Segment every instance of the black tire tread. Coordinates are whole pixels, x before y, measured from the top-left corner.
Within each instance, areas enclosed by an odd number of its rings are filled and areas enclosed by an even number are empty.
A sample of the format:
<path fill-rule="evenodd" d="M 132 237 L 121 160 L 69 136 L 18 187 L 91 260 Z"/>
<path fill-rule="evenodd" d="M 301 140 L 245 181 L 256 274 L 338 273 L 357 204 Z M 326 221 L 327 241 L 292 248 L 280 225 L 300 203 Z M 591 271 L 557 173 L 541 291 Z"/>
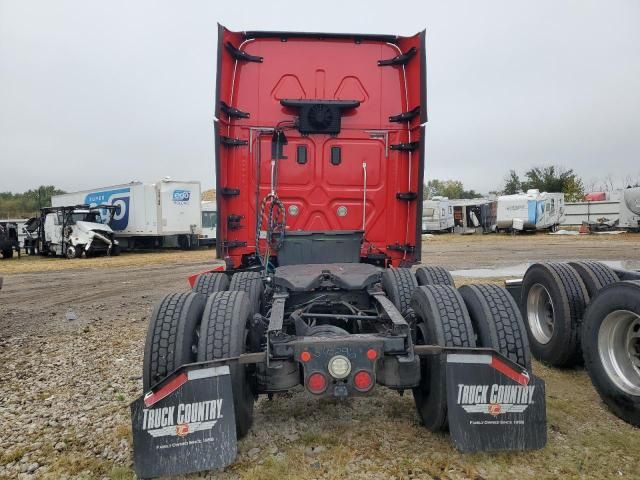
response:
<path fill-rule="evenodd" d="M 594 297 L 599 290 L 608 285 L 619 281 L 619 279 L 615 272 L 609 267 L 603 263 L 595 261 L 575 261 L 568 264 L 575 269 L 584 282 L 590 297 Z"/>
<path fill-rule="evenodd" d="M 580 345 L 581 329 L 582 321 L 586 307 L 589 301 L 589 296 L 585 285 L 577 271 L 567 263 L 555 262 L 541 262 L 531 266 L 527 272 L 532 268 L 536 266 L 540 266 L 550 272 L 555 281 L 559 280 L 559 287 L 561 287 L 566 297 L 569 308 L 569 333 L 566 343 L 562 345 L 562 351 L 556 352 L 555 358 L 551 360 L 540 358 L 539 359 L 558 367 L 569 367 L 581 363 L 582 359 L 582 353 Z M 526 297 L 523 297 L 523 305 L 526 305 Z M 525 274 L 524 282 L 526 282 L 527 274 Z M 528 293 L 523 290 L 523 294 Z M 531 350 L 535 355 L 535 350 Z"/>
<path fill-rule="evenodd" d="M 420 286 L 427 285 L 447 285 L 454 286 L 454 281 L 452 276 L 448 270 L 440 266 L 433 266 L 420 266 L 416 269 L 415 273 L 417 281 Z"/>
<path fill-rule="evenodd" d="M 156 305 L 151 316 L 145 346 L 145 362 L 143 376 L 144 389 L 146 390 L 179 367 L 180 357 L 176 347 L 178 341 L 179 329 L 183 314 L 189 307 L 189 303 L 194 302 L 201 295 L 191 292 L 185 293 L 172 293 L 167 295 Z M 201 310 L 204 306 L 204 302 L 200 301 Z"/>
<path fill-rule="evenodd" d="M 505 288 L 494 284 L 477 284 L 461 287 L 464 289 L 468 289 L 474 292 L 478 298 L 485 302 L 491 314 L 491 319 L 486 319 L 494 323 L 498 341 L 498 345 L 477 345 L 485 347 L 495 348 L 503 355 L 527 369 L 531 369 L 531 362 L 528 339 L 521 313 L 515 301 Z M 462 290 L 463 298 L 466 297 Z"/>
<path fill-rule="evenodd" d="M 204 313 L 205 319 L 215 311 L 217 322 L 207 322 L 206 332 L 201 330 L 201 336 L 199 352 L 202 351 L 202 356 L 207 360 L 226 358 L 231 355 L 231 346 L 229 334 L 233 320 L 240 314 L 240 310 L 243 306 L 242 298 L 245 292 L 236 291 L 216 292 L 215 297 L 209 301 Z"/>
<path fill-rule="evenodd" d="M 228 290 L 231 291 L 240 291 L 248 293 L 251 301 L 252 309 L 252 314 L 260 313 L 260 308 L 262 304 L 262 298 L 264 287 L 261 273 L 253 271 L 246 271 L 244 272 L 237 272 L 232 275 Z"/>
<path fill-rule="evenodd" d="M 209 273 L 204 273 L 198 276 L 193 288 L 194 291 L 208 296 L 213 293 L 221 291 L 226 291 L 228 288 L 230 283 L 227 275 L 223 273 L 217 273 L 207 272 Z"/>
<path fill-rule="evenodd" d="M 246 348 L 245 339 L 247 324 L 250 320 L 251 308 L 248 293 L 240 291 L 226 291 L 214 293 L 209 296 L 204 312 L 201 326 L 198 353 L 198 361 L 204 361 L 236 357 L 244 353 Z M 232 362 L 230 367 L 232 387 L 234 396 L 233 400 L 236 419 L 236 431 L 238 438 L 244 437 L 248 432 L 253 422 L 253 409 L 254 399 L 247 375 L 247 366 Z"/>
<path fill-rule="evenodd" d="M 475 346 L 474 332 L 469 315 L 464 306 L 464 301 L 460 295 L 455 289 L 448 286 L 437 285 L 419 286 L 420 290 L 425 289 L 433 297 L 431 303 L 437 310 L 439 317 L 443 320 L 442 324 L 444 336 L 444 346 L 451 347 L 470 347 Z"/>
<path fill-rule="evenodd" d="M 411 304 L 411 297 L 413 292 L 418 286 L 417 280 L 409 268 L 387 268 L 382 275 L 382 283 L 385 291 L 392 302 L 400 312 L 404 316 L 410 308 Z"/>
<path fill-rule="evenodd" d="M 427 333 L 432 326 L 437 339 L 426 339 L 429 343 L 452 347 L 476 347 L 475 338 L 472 324 L 463 299 L 459 292 L 454 287 L 441 285 L 419 286 L 412 294 L 412 307 L 421 321 L 425 323 Z M 421 368 L 427 369 L 422 373 L 421 385 L 413 389 L 416 406 L 423 423 L 430 431 L 439 431 L 446 430 L 448 426 L 448 416 L 446 394 L 445 355 L 441 355 L 428 359 L 421 359 Z M 429 382 L 436 382 L 434 390 L 430 384 L 428 390 L 423 389 L 426 374 Z"/>

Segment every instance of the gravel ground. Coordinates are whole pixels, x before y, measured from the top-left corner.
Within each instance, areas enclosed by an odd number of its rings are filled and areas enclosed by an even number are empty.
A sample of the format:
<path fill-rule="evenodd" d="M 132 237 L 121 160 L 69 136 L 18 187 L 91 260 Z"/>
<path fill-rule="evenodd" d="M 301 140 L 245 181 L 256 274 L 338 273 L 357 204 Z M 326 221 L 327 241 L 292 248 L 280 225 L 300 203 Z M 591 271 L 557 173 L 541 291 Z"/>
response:
<path fill-rule="evenodd" d="M 6 276 L 0 296 L 0 360 L 4 368 L 0 381 L 0 478 L 132 478 L 131 436 L 128 404 L 141 392 L 142 351 L 151 305 L 168 292 L 188 288 L 184 278 L 211 265 L 211 252 L 203 251 L 166 255 L 161 264 L 153 260 L 146 266 L 142 254 L 113 268 L 100 269 L 84 260 L 73 261 L 73 268 L 55 271 L 48 263 L 41 273 L 31 262 L 25 274 L 12 262 L 10 275 L 0 262 L 0 274 Z M 200 477 L 227 479 L 332 478 L 555 478 L 559 477 L 636 478 L 640 455 L 640 431 L 617 419 L 603 407 L 584 370 L 552 370 L 535 363 L 533 370 L 547 382 L 549 444 L 543 451 L 500 455 L 461 455 L 452 448 L 446 435 L 432 435 L 419 425 L 410 393 L 402 397 L 380 388 L 369 397 L 340 403 L 313 400 L 299 390 L 269 400 L 261 398 L 257 406 L 255 423 L 247 439 L 239 443 L 239 460 L 225 471 L 204 474 Z M 637 245 L 640 237 L 560 239 L 537 235 L 513 239 L 505 236 L 465 237 L 437 237 L 424 243 L 425 263 L 438 263 L 452 268 L 498 266 L 541 259 L 582 257 L 611 260 L 640 260 Z M 459 283 L 477 280 L 457 279 Z"/>

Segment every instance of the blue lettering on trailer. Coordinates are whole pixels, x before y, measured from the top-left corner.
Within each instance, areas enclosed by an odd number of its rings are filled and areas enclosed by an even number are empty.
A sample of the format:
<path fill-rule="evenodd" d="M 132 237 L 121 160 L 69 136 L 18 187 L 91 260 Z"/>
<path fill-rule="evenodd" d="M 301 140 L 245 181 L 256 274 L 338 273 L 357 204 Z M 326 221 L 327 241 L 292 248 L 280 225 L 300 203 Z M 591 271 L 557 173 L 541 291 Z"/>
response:
<path fill-rule="evenodd" d="M 172 199 L 174 203 L 180 205 L 184 205 L 188 203 L 189 202 L 191 193 L 190 190 L 179 189 L 175 189 L 177 190 L 174 190 L 172 195 Z"/>
<path fill-rule="evenodd" d="M 115 211 L 112 219 L 110 223 L 111 228 L 115 231 L 123 231 L 128 225 L 129 212 L 130 192 L 130 187 L 104 191 L 94 192 L 87 194 L 85 198 L 85 203 L 94 206 L 102 204 L 109 204 L 118 207 Z"/>

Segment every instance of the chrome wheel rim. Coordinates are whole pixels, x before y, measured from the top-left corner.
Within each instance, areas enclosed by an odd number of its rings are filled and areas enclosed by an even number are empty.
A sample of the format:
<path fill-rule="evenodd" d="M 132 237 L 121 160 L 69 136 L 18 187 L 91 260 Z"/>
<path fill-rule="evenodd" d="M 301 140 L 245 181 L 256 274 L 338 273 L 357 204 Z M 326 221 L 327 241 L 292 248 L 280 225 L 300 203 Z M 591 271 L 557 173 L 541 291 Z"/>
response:
<path fill-rule="evenodd" d="M 543 344 L 549 343 L 553 335 L 555 312 L 553 302 L 549 292 L 543 285 L 536 283 L 530 288 L 527 298 L 527 319 L 530 330 L 533 336 L 538 343 Z"/>
<path fill-rule="evenodd" d="M 640 396 L 640 316 L 633 312 L 625 310 L 616 310 L 607 315 L 601 324 L 598 334 L 598 349 L 601 362 L 607 375 L 614 384 L 625 393 L 636 396 Z"/>

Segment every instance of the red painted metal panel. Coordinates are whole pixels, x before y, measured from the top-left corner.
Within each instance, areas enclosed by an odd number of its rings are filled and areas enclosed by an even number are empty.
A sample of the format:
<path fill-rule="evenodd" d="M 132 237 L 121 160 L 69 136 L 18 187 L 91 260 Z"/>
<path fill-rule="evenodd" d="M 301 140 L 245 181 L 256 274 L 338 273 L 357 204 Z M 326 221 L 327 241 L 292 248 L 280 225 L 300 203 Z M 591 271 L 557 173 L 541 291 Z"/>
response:
<path fill-rule="evenodd" d="M 287 210 L 286 225 L 288 231 L 347 230 L 364 230 L 363 256 L 383 253 L 393 265 L 420 261 L 420 226 L 424 145 L 424 128 L 420 128 L 426 119 L 424 32 L 412 37 L 378 37 L 351 35 L 309 34 L 291 35 L 265 32 L 233 33 L 221 26 L 219 33 L 216 140 L 218 228 L 218 255 L 235 268 L 244 264 L 256 251 L 256 221 L 262 200 L 271 190 L 272 162 L 272 128 L 283 128 L 288 142 L 282 149 L 286 159 L 279 159 L 276 191 Z M 341 130 L 338 135 L 302 134 L 294 127 L 298 114 L 298 109 L 280 105 L 281 99 L 354 100 L 360 101 L 359 107 L 343 110 Z M 377 62 L 400 56 L 412 48 L 416 52 L 403 64 L 381 66 Z M 221 102 L 248 114 L 248 118 L 227 114 L 220 110 Z M 417 108 L 421 113 L 405 121 L 393 121 L 392 117 Z M 420 141 L 419 147 L 411 151 L 396 149 L 392 146 Z M 331 161 L 332 147 L 340 148 L 340 164 L 334 165 Z M 417 198 L 410 200 L 397 199 L 397 193 L 416 192 Z M 306 147 L 306 162 L 297 162 L 298 146 Z M 224 195 L 224 189 L 240 189 L 239 195 Z M 242 144 L 230 147 L 227 138 Z M 238 50 L 251 59 L 238 58 Z"/>

